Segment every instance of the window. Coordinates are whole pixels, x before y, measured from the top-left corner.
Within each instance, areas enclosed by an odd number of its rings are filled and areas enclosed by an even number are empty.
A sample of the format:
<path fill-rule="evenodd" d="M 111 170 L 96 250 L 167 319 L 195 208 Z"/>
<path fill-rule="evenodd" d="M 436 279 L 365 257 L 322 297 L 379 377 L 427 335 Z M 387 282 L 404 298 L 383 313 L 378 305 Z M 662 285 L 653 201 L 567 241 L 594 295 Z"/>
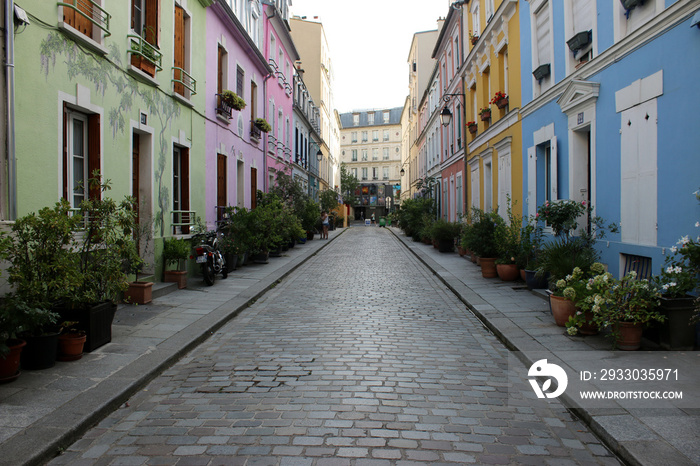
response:
<path fill-rule="evenodd" d="M 355 162 L 358 160 L 358 156 L 357 149 L 353 149 L 352 152 L 352 161 Z"/>
<path fill-rule="evenodd" d="M 275 37 L 271 33 L 270 37 L 270 41 L 269 58 L 272 63 L 275 63 L 276 58 L 275 57 L 276 45 L 276 41 Z"/>
<path fill-rule="evenodd" d="M 65 107 L 64 112 L 64 149 L 63 172 L 63 197 L 68 200 L 73 208 L 79 207 L 81 202 L 87 198 L 86 194 L 89 188 L 88 181 L 93 171 L 100 169 L 100 116 L 96 114 L 87 115 Z M 88 193 L 89 197 L 99 197 L 99 189 Z"/>
<path fill-rule="evenodd" d="M 174 86 L 173 90 L 180 95 L 189 98 L 194 86 L 193 81 L 189 74 L 190 68 L 190 61 L 189 57 L 190 49 L 190 18 L 186 13 L 184 9 L 175 4 L 174 42 L 173 73 Z"/>
<path fill-rule="evenodd" d="M 383 160 L 389 160 L 389 149 L 390 148 L 387 147 L 383 148 Z"/>
<path fill-rule="evenodd" d="M 104 11 L 101 6 L 103 2 L 99 0 L 92 2 L 78 2 L 74 5 L 71 1 L 69 6 L 64 4 L 62 7 L 62 13 L 63 23 L 69 26 L 88 38 L 98 43 L 103 43 L 102 34 L 103 30 L 106 36 L 110 34 L 107 28 L 108 13 Z M 94 26 L 91 20 L 95 21 Z"/>
<path fill-rule="evenodd" d="M 378 167 L 372 167 L 372 171 L 373 175 L 372 176 L 373 180 L 377 180 L 378 178 Z"/>
<path fill-rule="evenodd" d="M 484 8 L 485 18 L 488 23 L 492 18 L 494 13 L 494 1 L 492 0 L 484 0 Z"/>
<path fill-rule="evenodd" d="M 614 2 L 617 4 L 613 7 L 614 13 L 614 33 L 616 42 L 622 39 L 645 24 L 654 17 L 662 12 L 667 2 L 663 0 L 648 0 L 636 6 L 627 13 L 620 2 Z"/>
<path fill-rule="evenodd" d="M 257 117 L 257 84 L 253 81 L 250 82 L 251 89 L 250 96 L 250 103 L 251 121 L 254 121 Z"/>
<path fill-rule="evenodd" d="M 457 133 L 457 144 L 458 150 L 462 148 L 462 122 L 461 118 L 462 114 L 462 109 L 460 105 L 457 105 L 455 114 L 457 121 L 456 129 Z"/>
<path fill-rule="evenodd" d="M 374 113 L 368 113 L 368 124 L 370 125 L 374 125 Z"/>
<path fill-rule="evenodd" d="M 372 135 L 373 142 L 375 142 L 379 141 L 379 131 L 377 130 L 373 130 Z"/>
<path fill-rule="evenodd" d="M 362 149 L 362 161 L 367 161 L 368 159 L 368 150 L 366 149 Z"/>
<path fill-rule="evenodd" d="M 383 133 L 383 141 L 389 141 L 390 137 L 389 132 L 389 130 L 384 130 Z"/>
<path fill-rule="evenodd" d="M 567 0 L 565 3 L 565 9 L 567 16 L 567 23 L 566 37 L 569 48 L 574 47 L 574 51 L 567 51 L 567 73 L 571 73 L 580 65 L 589 61 L 592 57 L 592 48 L 593 30 L 595 27 L 595 18 L 596 12 L 593 0 Z"/>
<path fill-rule="evenodd" d="M 351 142 L 353 143 L 357 143 L 357 132 L 352 132 L 351 135 Z"/>
<path fill-rule="evenodd" d="M 362 131 L 362 142 L 368 142 L 368 135 L 367 131 Z"/>
<path fill-rule="evenodd" d="M 225 49 L 220 45 L 218 46 L 217 67 L 217 93 L 219 96 L 217 99 L 217 113 L 230 118 L 231 114 L 230 109 L 225 109 L 221 102 L 221 96 L 227 85 L 227 77 L 228 55 Z"/>
<path fill-rule="evenodd" d="M 358 126 L 359 124 L 359 114 L 353 114 L 353 126 Z"/>
<path fill-rule="evenodd" d="M 363 167 L 362 170 L 362 180 L 367 180 L 368 174 L 368 169 L 367 167 Z"/>
<path fill-rule="evenodd" d="M 173 146 L 173 175 L 172 179 L 173 211 L 189 211 L 189 149 L 178 146 Z M 185 231 L 185 227 L 182 227 L 181 231 L 184 235 L 190 231 Z M 177 227 L 175 227 L 174 233 L 177 233 Z M 183 218 L 178 215 L 177 218 Z"/>
<path fill-rule="evenodd" d="M 384 124 L 388 124 L 390 120 L 390 112 L 388 111 L 384 111 L 383 114 L 383 122 Z M 415 67 L 415 62 L 414 65 Z"/>
<path fill-rule="evenodd" d="M 480 5 L 479 6 L 479 1 L 473 1 L 471 6 L 472 26 L 473 33 L 475 36 L 479 36 L 481 32 L 479 9 Z"/>
<path fill-rule="evenodd" d="M 383 172 L 383 178 L 384 180 L 388 180 L 389 178 L 389 167 L 384 167 L 382 168 Z"/>
<path fill-rule="evenodd" d="M 155 0 L 132 0 L 132 8 L 131 29 L 138 35 L 148 44 L 153 47 L 152 48 L 147 45 L 132 42 L 132 46 L 140 47 L 143 52 L 150 50 L 152 55 L 160 55 L 157 50 L 159 39 L 158 35 L 159 27 L 159 2 Z M 131 54 L 131 65 L 143 71 L 153 77 L 156 72 L 156 67 L 154 62 L 139 55 L 135 54 Z"/>
<path fill-rule="evenodd" d="M 375 161 L 379 159 L 379 149 L 377 148 L 373 148 L 372 151 L 372 160 Z"/>
<path fill-rule="evenodd" d="M 237 66 L 237 73 L 236 80 L 237 78 L 236 87 L 236 94 L 239 96 L 243 97 L 244 95 L 244 85 L 245 73 L 243 69 L 239 66 Z"/>
<path fill-rule="evenodd" d="M 358 171 L 357 173 L 357 168 L 352 168 L 351 170 L 352 176 L 356 179 L 357 179 Z"/>
<path fill-rule="evenodd" d="M 457 175 L 456 180 L 455 194 L 456 202 L 456 215 L 458 219 L 463 213 L 463 193 L 462 178 L 461 173 Z"/>

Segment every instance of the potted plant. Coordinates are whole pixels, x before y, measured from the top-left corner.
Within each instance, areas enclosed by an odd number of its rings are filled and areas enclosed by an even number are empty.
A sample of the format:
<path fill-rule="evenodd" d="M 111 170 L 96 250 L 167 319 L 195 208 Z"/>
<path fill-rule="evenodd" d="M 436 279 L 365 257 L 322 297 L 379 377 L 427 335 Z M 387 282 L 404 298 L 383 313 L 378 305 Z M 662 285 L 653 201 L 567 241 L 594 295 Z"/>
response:
<path fill-rule="evenodd" d="M 503 109 L 507 106 L 509 102 L 508 95 L 503 92 L 499 91 L 497 91 L 494 96 L 490 101 L 489 103 L 491 104 L 495 104 L 499 109 Z"/>
<path fill-rule="evenodd" d="M 470 30 L 469 35 L 469 37 L 470 43 L 475 46 L 479 39 L 479 35 L 475 34 L 473 34 Z"/>
<path fill-rule="evenodd" d="M 481 108 L 479 111 L 480 118 L 482 121 L 486 121 L 490 119 L 491 117 L 491 108 L 489 107 L 484 107 L 486 108 Z"/>
<path fill-rule="evenodd" d="M 519 275 L 518 264 L 517 266 L 516 259 L 521 249 L 521 230 L 522 220 L 520 216 L 513 213 L 510 197 L 507 195 L 507 221 L 499 223 L 495 232 L 495 238 L 497 246 L 498 254 L 496 262 L 497 274 L 504 281 L 513 281 L 517 279 Z"/>
<path fill-rule="evenodd" d="M 565 279 L 558 279 L 552 288 L 550 295 L 550 308 L 556 324 L 561 327 L 565 327 L 567 323 L 576 313 L 576 300 L 582 299 L 582 294 L 586 288 L 586 282 L 581 268 L 575 267 L 570 275 L 567 275 Z"/>
<path fill-rule="evenodd" d="M 132 220 L 133 227 L 132 232 L 131 241 L 125 243 L 120 255 L 122 258 L 123 268 L 130 275 L 134 275 L 134 281 L 127 282 L 127 288 L 124 293 L 125 301 L 135 304 L 149 304 L 152 300 L 152 292 L 153 282 L 149 280 L 147 281 L 140 281 L 138 276 L 146 270 L 147 262 L 143 259 L 148 257 L 150 251 L 153 246 L 153 217 L 143 217 L 139 218 L 137 223 L 135 217 Z"/>
<path fill-rule="evenodd" d="M 266 132 L 268 132 L 272 129 L 269 123 L 263 118 L 258 118 L 254 120 L 254 126 L 262 132 L 268 133 Z"/>
<path fill-rule="evenodd" d="M 468 131 L 472 134 L 476 134 L 478 130 L 478 124 L 474 121 L 468 121 L 467 124 Z"/>
<path fill-rule="evenodd" d="M 438 243 L 438 248 L 439 252 L 453 252 L 454 250 L 455 240 L 459 232 L 459 225 L 441 218 L 434 222 L 432 228 L 432 239 Z"/>
<path fill-rule="evenodd" d="M 163 258 L 165 267 L 164 274 L 164 282 L 176 282 L 179 290 L 187 287 L 187 270 L 182 268 L 183 262 L 185 265 L 190 253 L 190 247 L 188 242 L 184 239 L 172 238 L 165 238 L 163 246 Z M 168 269 L 168 265 L 175 266 L 175 270 Z"/>
<path fill-rule="evenodd" d="M 694 240 L 685 235 L 670 249 L 670 254 L 666 256 L 665 262 L 660 274 L 654 278 L 654 282 L 661 292 L 660 306 L 659 311 L 665 317 L 664 321 L 647 332 L 647 337 L 669 349 L 676 350 L 693 349 L 695 342 L 695 330 L 692 324 L 692 318 L 697 308 L 696 298 L 690 294 L 698 289 L 698 279 L 700 272 L 700 241 Z"/>
<path fill-rule="evenodd" d="M 643 327 L 655 321 L 662 322 L 666 319 L 658 310 L 661 294 L 655 286 L 646 279 L 642 280 L 638 279 L 636 272 L 631 271 L 618 281 L 612 284 L 608 292 L 600 296 L 599 303 L 599 308 L 594 308 L 594 321 L 602 328 L 610 328 L 613 341 L 613 346 L 623 350 L 635 350 L 640 349 Z"/>
<path fill-rule="evenodd" d="M 597 334 L 599 330 L 595 320 L 595 313 L 599 312 L 603 299 L 615 282 L 613 275 L 606 271 L 603 264 L 596 262 L 590 268 L 587 273 L 583 274 L 580 269 L 576 268 L 573 273 L 564 280 L 567 284 L 572 281 L 571 288 L 573 292 L 569 291 L 570 297 L 576 306 L 576 312 L 566 323 L 568 335 L 592 335 Z"/>
<path fill-rule="evenodd" d="M 483 278 L 497 278 L 497 270 L 495 262 L 498 255 L 498 250 L 496 240 L 496 231 L 502 226 L 504 222 L 497 212 L 486 212 L 474 207 L 473 212 L 474 223 L 472 225 L 472 232 L 473 238 L 471 248 L 480 259 L 482 274 Z"/>
<path fill-rule="evenodd" d="M 78 327 L 78 321 L 63 321 L 60 326 L 60 334 L 58 338 L 58 351 L 57 360 L 62 361 L 74 361 L 82 358 L 84 345 L 87 339 L 87 336 L 85 331 Z"/>
<path fill-rule="evenodd" d="M 221 102 L 231 108 L 238 111 L 243 110 L 246 106 L 245 100 L 234 92 L 230 90 L 224 90 L 221 95 Z"/>
<path fill-rule="evenodd" d="M 0 383 L 10 382 L 16 379 L 19 375 L 21 353 L 27 342 L 20 337 L 24 330 L 28 328 L 34 320 L 28 317 L 36 309 L 31 308 L 24 302 L 15 298 L 14 296 L 9 295 L 2 298 L 0 305 Z"/>
<path fill-rule="evenodd" d="M 516 261 L 521 271 L 524 271 L 526 284 L 529 290 L 547 288 L 548 278 L 545 273 L 537 275 L 537 261 L 542 245 L 542 228 L 538 223 L 535 216 L 531 216 L 526 223 L 522 226 L 520 235 L 521 241 L 521 246 Z"/>

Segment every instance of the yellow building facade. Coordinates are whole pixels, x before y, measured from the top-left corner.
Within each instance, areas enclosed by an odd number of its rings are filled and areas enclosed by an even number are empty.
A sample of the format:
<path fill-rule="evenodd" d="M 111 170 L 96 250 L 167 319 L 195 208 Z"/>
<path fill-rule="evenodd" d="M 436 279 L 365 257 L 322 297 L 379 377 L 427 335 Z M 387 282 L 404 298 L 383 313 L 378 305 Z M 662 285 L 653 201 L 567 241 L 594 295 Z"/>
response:
<path fill-rule="evenodd" d="M 467 146 L 466 163 L 467 177 L 466 204 L 468 208 L 478 207 L 487 211 L 497 210 L 502 217 L 507 217 L 508 201 L 510 197 L 514 213 L 523 212 L 523 192 L 522 140 L 519 111 L 521 103 L 519 21 L 517 0 L 475 0 L 461 7 L 469 32 L 465 31 L 465 42 L 469 48 L 461 73 L 464 84 Z"/>

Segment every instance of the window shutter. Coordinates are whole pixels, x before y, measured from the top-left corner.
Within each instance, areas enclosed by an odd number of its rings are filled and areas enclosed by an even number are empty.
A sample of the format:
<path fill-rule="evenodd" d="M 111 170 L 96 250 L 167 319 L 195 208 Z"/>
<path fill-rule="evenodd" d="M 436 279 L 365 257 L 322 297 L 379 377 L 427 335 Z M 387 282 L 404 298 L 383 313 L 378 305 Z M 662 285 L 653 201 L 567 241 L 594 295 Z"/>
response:
<path fill-rule="evenodd" d="M 257 169 L 251 167 L 251 209 L 255 209 L 257 206 Z"/>
<path fill-rule="evenodd" d="M 89 181 L 93 176 L 93 172 L 97 170 L 101 170 L 100 162 L 101 160 L 101 139 L 100 116 L 99 114 L 90 114 L 88 117 L 88 175 L 87 177 Z M 90 186 L 89 191 L 89 197 L 92 199 L 100 199 L 101 191 L 99 186 L 95 187 Z"/>
<path fill-rule="evenodd" d="M 159 14 L 159 0 L 146 0 L 145 15 L 145 20 L 146 30 L 143 34 L 144 39 L 152 45 L 158 47 L 159 43 L 159 20 L 158 22 Z"/>
<path fill-rule="evenodd" d="M 549 5 L 545 3 L 536 14 L 536 29 L 538 66 L 544 64 L 551 63 L 549 52 L 551 43 L 550 38 Z"/>
<path fill-rule="evenodd" d="M 537 190 L 537 176 L 536 172 L 537 168 L 536 163 L 536 147 L 534 146 L 528 148 L 528 164 L 527 193 L 528 215 L 532 216 L 536 215 L 537 207 L 537 200 L 536 196 Z"/>
<path fill-rule="evenodd" d="M 555 135 L 550 141 L 550 147 L 551 173 L 550 177 L 552 186 L 551 187 L 551 200 L 559 200 L 558 189 L 558 165 L 557 138 Z"/>
<path fill-rule="evenodd" d="M 578 0 L 573 2 L 572 8 L 573 24 L 573 32 L 574 34 L 592 29 L 592 16 L 593 12 L 591 0 Z"/>
<path fill-rule="evenodd" d="M 63 198 L 70 201 L 68 193 L 68 124 L 68 111 L 66 103 L 64 101 L 63 106 L 63 143 L 62 178 L 62 192 Z"/>
<path fill-rule="evenodd" d="M 176 5 L 175 10 L 174 39 L 174 67 L 184 69 L 185 67 L 185 43 L 184 38 L 185 20 L 183 8 Z M 179 82 L 174 82 L 174 92 L 184 96 L 185 89 L 183 84 Z M 184 81 L 183 72 L 177 69 L 174 72 L 174 79 Z"/>

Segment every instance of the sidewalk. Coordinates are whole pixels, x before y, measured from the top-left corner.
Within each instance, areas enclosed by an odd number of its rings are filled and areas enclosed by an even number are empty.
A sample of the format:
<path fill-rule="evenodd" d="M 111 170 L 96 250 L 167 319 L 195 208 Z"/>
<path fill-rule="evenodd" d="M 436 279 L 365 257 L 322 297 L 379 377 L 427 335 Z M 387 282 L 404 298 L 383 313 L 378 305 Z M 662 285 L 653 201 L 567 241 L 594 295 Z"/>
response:
<path fill-rule="evenodd" d="M 609 363 L 625 364 L 624 358 L 634 358 L 635 363 L 643 363 L 644 367 L 677 369 L 683 377 L 672 388 L 683 392 L 682 406 L 657 405 L 651 408 L 631 408 L 612 400 L 605 400 L 600 407 L 583 406 L 566 392 L 558 398 L 588 424 L 593 431 L 623 460 L 634 465 L 657 465 L 662 464 L 685 465 L 700 464 L 700 352 L 682 352 L 648 351 L 634 352 L 610 351 L 610 341 L 600 336 L 586 337 L 568 337 L 563 328 L 556 326 L 550 312 L 546 295 L 528 291 L 522 282 L 503 282 L 499 279 L 484 279 L 479 267 L 455 253 L 445 254 L 429 245 L 415 242 L 395 227 L 389 230 L 446 284 L 513 353 L 512 366 L 530 367 L 534 362 L 545 358 L 562 366 L 567 373 L 578 374 L 585 365 Z M 599 381 L 573 382 L 594 389 L 606 389 L 605 383 Z"/>
<path fill-rule="evenodd" d="M 189 277 L 187 289 L 179 290 L 155 299 L 148 305 L 119 305 L 112 327 L 112 342 L 90 353 L 85 353 L 82 359 L 72 362 L 57 362 L 53 368 L 37 371 L 24 371 L 16 381 L 0 386 L 0 465 L 11 466 L 41 464 L 55 456 L 59 450 L 71 444 L 95 424 L 120 406 L 155 377 L 257 299 L 279 281 L 322 249 L 345 230 L 338 229 L 329 232 L 329 241 L 319 239 L 318 235 L 313 240 L 290 249 L 278 258 L 270 258 L 269 264 L 254 264 L 240 267 L 224 280 L 219 274 L 213 287 L 205 287 L 201 276 Z"/>

